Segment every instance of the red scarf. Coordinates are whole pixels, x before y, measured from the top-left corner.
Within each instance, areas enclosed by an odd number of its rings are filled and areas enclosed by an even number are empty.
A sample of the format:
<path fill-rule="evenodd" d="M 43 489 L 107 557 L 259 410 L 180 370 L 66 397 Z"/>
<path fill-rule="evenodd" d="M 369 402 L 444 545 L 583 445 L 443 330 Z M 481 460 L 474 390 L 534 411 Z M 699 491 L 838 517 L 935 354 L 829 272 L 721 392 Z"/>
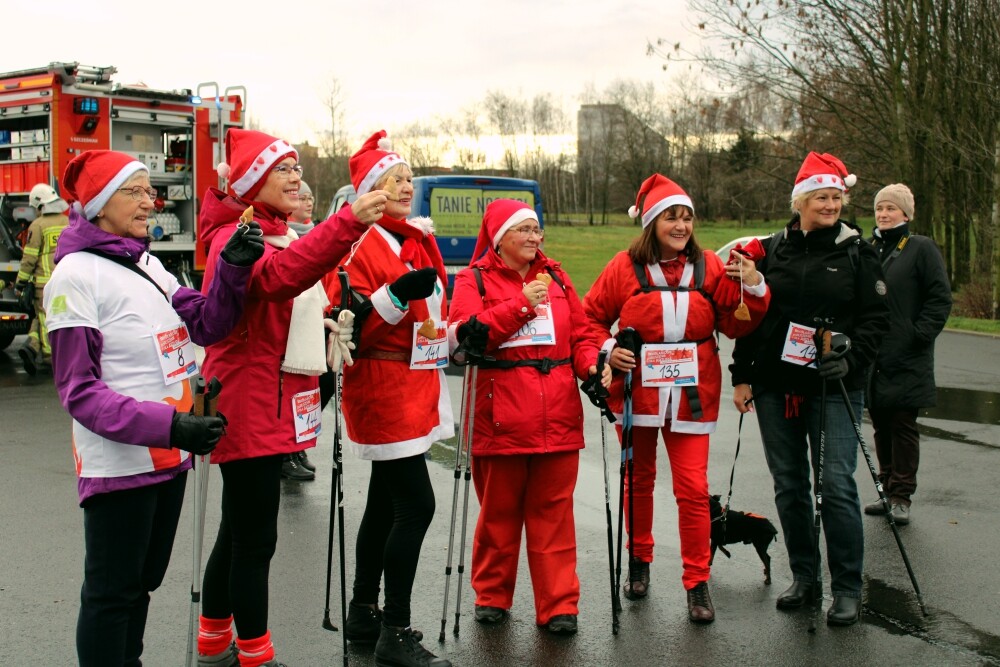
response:
<path fill-rule="evenodd" d="M 443 284 L 447 285 L 447 277 L 441 255 L 433 234 L 426 234 L 418 227 L 403 220 L 392 219 L 384 215 L 376 223 L 392 233 L 404 238 L 399 256 L 402 261 L 409 263 L 416 269 L 432 267 L 436 270 Z"/>

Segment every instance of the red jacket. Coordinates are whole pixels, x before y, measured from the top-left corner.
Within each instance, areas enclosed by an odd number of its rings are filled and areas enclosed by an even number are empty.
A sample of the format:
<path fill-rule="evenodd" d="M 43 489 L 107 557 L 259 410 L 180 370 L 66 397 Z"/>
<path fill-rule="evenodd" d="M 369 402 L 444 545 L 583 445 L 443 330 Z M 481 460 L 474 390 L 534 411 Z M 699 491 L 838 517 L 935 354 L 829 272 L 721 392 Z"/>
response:
<path fill-rule="evenodd" d="M 619 329 L 633 327 L 645 343 L 689 341 L 697 342 L 699 383 L 697 387 L 702 413 L 697 419 L 692 413 L 687 395 L 679 388 L 641 387 L 640 366 L 633 371 L 633 422 L 634 426 L 661 427 L 670 419 L 672 431 L 688 433 L 713 433 L 718 417 L 721 388 L 721 369 L 715 335 L 716 330 L 732 338 L 742 337 L 755 329 L 763 319 L 770 297 L 769 289 L 761 298 L 744 293 L 744 301 L 751 315 L 750 321 L 737 320 L 733 314 L 739 302 L 739 283 L 726 277 L 723 263 L 714 252 L 704 251 L 705 273 L 702 289 L 711 296 L 715 305 L 699 292 L 642 292 L 628 252 L 622 251 L 615 255 L 588 292 L 584 307 L 596 333 L 608 349 L 612 348 L 611 328 L 617 320 Z M 686 256 L 682 254 L 676 261 L 662 262 L 656 270 L 660 270 L 668 286 L 693 286 L 693 266 L 688 265 Z M 616 374 L 608 404 L 619 417 L 623 407 L 624 375 Z M 668 298 L 677 306 L 666 310 L 675 312 L 682 336 L 666 334 L 665 302 Z M 650 285 L 656 284 L 648 267 L 643 267 Z"/>
<path fill-rule="evenodd" d="M 540 252 L 525 281 L 491 249 L 483 258 L 471 265 L 480 269 L 486 297 L 481 298 L 471 267 L 461 271 L 456 277 L 450 316 L 451 325 L 467 321 L 474 315 L 489 327 L 488 354 L 499 360 L 539 359 L 546 357 L 555 360 L 570 358 L 571 364 L 556 366 L 547 374 L 534 367 L 479 368 L 477 381 L 472 452 L 477 456 L 535 454 L 578 450 L 584 447 L 582 402 L 576 379 L 587 378 L 589 367 L 595 365 L 599 349 L 597 337 L 589 329 L 580 299 L 564 271 Z M 555 345 L 498 348 L 536 315 L 522 291 L 524 284 L 548 269 L 552 271 L 565 288 L 560 287 L 554 279 L 547 290 L 555 331 Z"/>
<path fill-rule="evenodd" d="M 211 456 L 214 463 L 299 451 L 315 445 L 315 439 L 296 443 L 291 396 L 318 388 L 318 377 L 282 372 L 280 368 L 286 347 L 293 299 L 332 269 L 367 228 L 346 207 L 305 236 L 281 250 L 265 244 L 265 255 L 254 264 L 243 317 L 225 340 L 207 347 L 202 372 L 206 378 L 217 376 L 223 385 L 217 409 L 229 420 L 226 432 Z M 208 250 L 208 263 L 203 282 L 203 292 L 210 285 L 216 260 L 230 237 L 246 204 L 211 187 L 206 193 L 200 217 L 200 241 Z M 271 211 L 255 206 L 254 219 L 259 222 L 265 235 L 284 235 L 288 232 L 285 220 Z"/>

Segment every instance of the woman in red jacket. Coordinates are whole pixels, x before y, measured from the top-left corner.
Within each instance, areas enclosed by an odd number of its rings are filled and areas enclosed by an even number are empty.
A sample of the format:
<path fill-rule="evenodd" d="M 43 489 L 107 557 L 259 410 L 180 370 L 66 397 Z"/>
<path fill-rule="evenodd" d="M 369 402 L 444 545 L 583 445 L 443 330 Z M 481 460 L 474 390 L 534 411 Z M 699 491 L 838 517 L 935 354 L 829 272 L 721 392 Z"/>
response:
<path fill-rule="evenodd" d="M 701 250 L 693 235 L 694 214 L 692 200 L 676 183 L 657 173 L 643 183 L 629 217 L 641 217 L 643 232 L 626 251 L 619 252 L 600 275 L 587 296 L 584 308 L 610 355 L 610 366 L 621 373 L 643 368 L 641 382 L 638 372 L 632 374 L 632 416 L 633 468 L 631 496 L 634 510 L 627 522 L 630 538 L 629 580 L 624 593 L 630 599 L 645 598 L 649 584 L 649 564 L 653 558 L 652 517 L 658 431 L 662 433 L 670 463 L 674 495 L 677 503 L 684 585 L 687 592 L 690 621 L 710 624 L 716 614 L 709 594 L 710 522 L 707 473 L 709 436 L 716 428 L 721 390 L 721 370 L 715 336 L 717 330 L 734 339 L 752 331 L 762 319 L 770 297 L 753 261 L 737 253 L 725 267 L 714 252 Z M 624 377 L 620 375 L 612 384 L 609 405 L 620 418 L 623 409 Z M 611 328 L 617 320 L 619 331 L 632 327 L 641 341 L 612 338 Z M 688 378 L 688 382 L 673 382 L 677 378 Z"/>
<path fill-rule="evenodd" d="M 226 160 L 218 169 L 228 181 L 229 195 L 213 188 L 206 192 L 200 218 L 200 238 L 209 255 L 204 287 L 212 285 L 212 267 L 247 207 L 253 205 L 253 217 L 263 229 L 266 253 L 253 265 L 243 318 L 226 339 L 207 347 L 203 373 L 207 377 L 218 376 L 223 386 L 217 408 L 228 418 L 228 427 L 212 457 L 222 472 L 222 518 L 216 542 L 206 565 L 198 646 L 201 665 L 254 667 L 277 664 L 267 625 L 268 569 L 276 546 L 282 458 L 315 445 L 319 429 L 318 376 L 326 370 L 323 317 L 327 297 L 317 281 L 335 265 L 385 208 L 386 194 L 378 191 L 361 197 L 301 240 L 286 225 L 287 214 L 296 208 L 301 175 L 297 152 L 286 142 L 256 131 L 230 129 L 226 137 Z M 231 647 L 233 622 L 238 635 Z"/>
<path fill-rule="evenodd" d="M 473 317 L 489 327 L 487 354 L 491 357 L 479 365 L 472 445 L 472 474 L 481 509 L 474 538 L 471 579 L 476 595 L 476 620 L 488 624 L 503 620 L 512 604 L 522 530 L 526 533 L 528 561 L 534 591 L 536 623 L 554 633 L 573 634 L 577 629 L 579 585 L 576 569 L 576 547 L 573 499 L 581 450 L 584 446 L 582 405 L 576 380 L 596 373 L 598 341 L 588 327 L 582 305 L 566 273 L 539 250 L 543 234 L 533 208 L 515 200 L 496 200 L 487 206 L 472 264 L 456 276 L 450 319 L 454 328 Z"/>

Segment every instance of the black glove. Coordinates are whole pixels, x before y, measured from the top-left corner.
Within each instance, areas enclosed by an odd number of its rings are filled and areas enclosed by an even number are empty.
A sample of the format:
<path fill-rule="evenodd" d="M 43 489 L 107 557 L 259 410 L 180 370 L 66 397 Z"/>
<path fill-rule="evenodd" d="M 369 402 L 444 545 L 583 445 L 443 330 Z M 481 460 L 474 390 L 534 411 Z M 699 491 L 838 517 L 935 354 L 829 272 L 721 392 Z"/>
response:
<path fill-rule="evenodd" d="M 843 378 L 848 374 L 849 366 L 846 358 L 842 356 L 838 357 L 831 357 L 831 355 L 825 355 L 821 360 L 818 367 L 818 371 L 821 378 L 825 380 L 838 380 Z"/>
<path fill-rule="evenodd" d="M 258 222 L 252 220 L 245 229 L 239 226 L 227 242 L 221 253 L 222 259 L 228 263 L 237 266 L 245 267 L 253 265 L 264 253 L 264 243 L 262 230 Z"/>
<path fill-rule="evenodd" d="M 197 455 L 204 455 L 210 453 L 216 446 L 224 432 L 225 418 L 220 415 L 215 417 L 199 416 L 181 412 L 176 412 L 172 420 L 170 442 L 173 447 L 185 450 Z"/>
<path fill-rule="evenodd" d="M 632 327 L 628 327 L 619 331 L 615 337 L 618 346 L 633 352 L 637 364 L 639 363 L 641 347 L 643 343 L 642 339 L 636 331 Z"/>
<path fill-rule="evenodd" d="M 471 316 L 468 321 L 459 325 L 456 331 L 456 335 L 459 345 L 456 355 L 463 351 L 465 356 L 484 357 L 485 355 L 488 342 L 489 326 L 477 320 L 476 316 Z"/>
<path fill-rule="evenodd" d="M 432 294 L 437 280 L 437 271 L 433 268 L 427 267 L 406 273 L 395 280 L 388 288 L 391 293 L 403 306 L 410 300 L 426 298 Z"/>

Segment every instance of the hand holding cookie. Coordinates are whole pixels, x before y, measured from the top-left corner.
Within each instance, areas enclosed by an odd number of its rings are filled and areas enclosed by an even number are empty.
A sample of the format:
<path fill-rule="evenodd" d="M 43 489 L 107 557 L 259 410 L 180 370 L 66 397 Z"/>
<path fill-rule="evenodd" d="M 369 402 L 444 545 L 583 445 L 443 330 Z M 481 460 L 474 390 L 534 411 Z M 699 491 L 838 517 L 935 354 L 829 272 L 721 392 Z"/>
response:
<path fill-rule="evenodd" d="M 524 285 L 522 292 L 528 300 L 532 308 L 545 301 L 547 297 L 548 287 L 548 283 L 544 280 L 540 279 L 536 279 Z M 551 279 L 547 274 L 545 277 Z"/>

